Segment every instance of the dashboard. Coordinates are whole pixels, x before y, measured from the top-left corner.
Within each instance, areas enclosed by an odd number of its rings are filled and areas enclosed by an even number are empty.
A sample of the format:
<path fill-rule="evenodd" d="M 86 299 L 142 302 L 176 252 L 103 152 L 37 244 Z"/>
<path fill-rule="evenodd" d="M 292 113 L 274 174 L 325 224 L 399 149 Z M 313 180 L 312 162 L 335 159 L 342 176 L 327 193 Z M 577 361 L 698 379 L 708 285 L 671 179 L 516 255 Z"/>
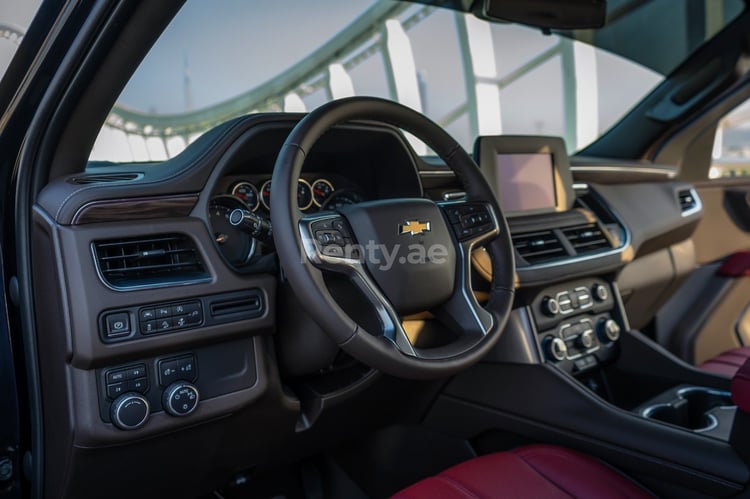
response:
<path fill-rule="evenodd" d="M 277 263 L 270 221 L 270 182 L 278 150 L 301 115 L 251 115 L 227 122 L 197 139 L 184 153 L 157 166 L 138 164 L 92 167 L 86 172 L 53 180 L 39 194 L 33 214 L 36 305 L 46 338 L 40 345 L 43 385 L 57 395 L 46 403 L 60 417 L 50 429 L 56 436 L 48 455 L 57 462 L 88 460 L 65 477 L 76 483 L 76 469 L 113 480 L 109 449 L 132 449 L 135 463 L 145 449 L 176 470 L 211 467 L 211 459 L 223 459 L 228 470 L 253 465 L 258 456 L 278 455 L 306 432 L 315 432 L 319 421 L 341 428 L 341 413 L 329 410 L 357 392 L 350 387 L 373 382 L 377 374 L 345 357 L 320 327 L 307 317 Z M 554 197 L 558 204 L 530 213 L 517 213 L 508 219 L 517 259 L 517 307 L 528 312 L 532 342 L 523 352 L 505 346 L 505 356 L 535 355 L 537 360 L 557 356 L 557 366 L 574 373 L 590 371 L 584 361 L 607 362 L 617 355 L 615 335 L 594 337 L 597 321 L 622 320 L 611 282 L 615 274 L 638 255 L 684 240 L 700 218 L 700 212 L 681 212 L 680 194 L 692 186 L 663 179 L 645 187 L 651 207 L 663 215 L 656 218 L 630 202 L 645 188 L 634 184 L 573 186 L 571 166 L 557 174 L 567 182 Z M 295 193 L 301 214 L 322 214 L 365 201 L 426 197 L 439 202 L 462 198 L 460 180 L 440 161 L 416 156 L 401 132 L 392 126 L 362 122 L 329 129 L 308 155 Z M 360 308 L 356 292 L 334 278 L 326 279 L 332 295 L 364 322 L 375 320 Z M 221 442 L 219 455 L 176 454 L 171 444 L 186 448 L 204 441 Z M 492 265 L 479 252 L 474 262 L 475 290 L 486 289 Z M 364 397 L 356 403 L 364 415 L 381 414 L 379 399 Z M 587 303 L 568 313 L 550 310 L 550 297 L 555 298 L 557 310 L 577 300 Z M 609 293 L 586 295 L 593 285 Z M 408 317 L 421 331 L 427 322 Z M 414 395 L 404 390 L 404 408 Z M 541 248 L 553 237 L 556 249 Z"/>

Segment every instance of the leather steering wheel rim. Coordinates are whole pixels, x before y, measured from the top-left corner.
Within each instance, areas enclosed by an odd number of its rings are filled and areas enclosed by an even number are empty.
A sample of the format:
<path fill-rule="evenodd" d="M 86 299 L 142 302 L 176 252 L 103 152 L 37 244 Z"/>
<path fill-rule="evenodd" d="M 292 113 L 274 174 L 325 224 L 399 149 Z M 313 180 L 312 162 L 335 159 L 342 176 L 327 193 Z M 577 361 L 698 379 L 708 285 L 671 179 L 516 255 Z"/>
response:
<path fill-rule="evenodd" d="M 367 97 L 353 97 L 330 102 L 309 113 L 291 131 L 281 149 L 274 167 L 271 186 L 271 217 L 276 250 L 285 275 L 307 312 L 331 337 L 342 349 L 361 362 L 388 374 L 404 378 L 425 379 L 449 376 L 479 361 L 497 342 L 507 322 L 513 303 L 515 268 L 513 247 L 506 221 L 492 191 L 476 164 L 469 155 L 447 132 L 423 115 L 405 106 L 383 99 Z M 339 307 L 328 291 L 323 278 L 323 271 L 305 256 L 304 247 L 306 243 L 300 230 L 302 215 L 297 206 L 297 182 L 307 155 L 321 136 L 332 127 L 348 121 L 366 121 L 387 124 L 407 131 L 425 142 L 454 171 L 467 193 L 467 202 L 480 202 L 486 205 L 496 220 L 497 229 L 492 239 L 483 243 L 494 265 L 489 300 L 484 309 L 492 317 L 491 326 L 479 341 L 467 348 L 451 349 L 451 344 L 426 357 L 405 355 L 392 341 L 384 341 L 383 335 L 373 335 L 361 327 Z"/>

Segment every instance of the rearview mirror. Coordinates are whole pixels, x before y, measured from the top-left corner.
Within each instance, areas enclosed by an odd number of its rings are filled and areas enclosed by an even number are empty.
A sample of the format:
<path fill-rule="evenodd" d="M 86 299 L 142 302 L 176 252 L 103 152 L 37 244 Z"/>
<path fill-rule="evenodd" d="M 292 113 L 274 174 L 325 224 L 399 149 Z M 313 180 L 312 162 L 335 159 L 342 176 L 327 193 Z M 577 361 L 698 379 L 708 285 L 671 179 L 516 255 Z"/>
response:
<path fill-rule="evenodd" d="M 486 19 L 508 21 L 546 29 L 586 29 L 603 27 L 606 20 L 606 0 L 484 0 L 479 16 Z"/>

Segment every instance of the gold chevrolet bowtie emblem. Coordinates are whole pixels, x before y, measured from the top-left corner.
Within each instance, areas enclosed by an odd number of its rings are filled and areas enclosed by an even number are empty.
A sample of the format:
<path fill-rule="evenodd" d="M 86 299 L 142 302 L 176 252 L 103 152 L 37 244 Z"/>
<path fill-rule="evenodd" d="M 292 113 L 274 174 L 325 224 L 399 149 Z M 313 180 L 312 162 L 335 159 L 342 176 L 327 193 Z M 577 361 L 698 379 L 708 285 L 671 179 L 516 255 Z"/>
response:
<path fill-rule="evenodd" d="M 408 220 L 403 224 L 399 225 L 399 235 L 408 234 L 413 236 L 422 234 L 425 232 L 431 232 L 431 225 L 429 221 L 421 222 L 417 220 Z"/>

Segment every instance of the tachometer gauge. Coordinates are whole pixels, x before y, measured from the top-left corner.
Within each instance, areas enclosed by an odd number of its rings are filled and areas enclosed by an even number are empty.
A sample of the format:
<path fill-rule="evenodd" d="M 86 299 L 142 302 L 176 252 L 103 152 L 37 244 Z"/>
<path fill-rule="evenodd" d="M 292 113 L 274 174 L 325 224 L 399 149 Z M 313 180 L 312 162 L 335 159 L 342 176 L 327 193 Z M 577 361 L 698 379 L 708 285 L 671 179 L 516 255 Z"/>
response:
<path fill-rule="evenodd" d="M 246 204 L 251 211 L 257 210 L 259 203 L 259 193 L 256 187 L 252 183 L 244 181 L 239 181 L 231 188 L 231 194 L 240 199 Z"/>
<path fill-rule="evenodd" d="M 308 209 L 312 206 L 313 202 L 313 196 L 312 189 L 309 183 L 305 180 L 300 178 L 298 181 L 297 197 L 298 205 L 299 209 L 304 211 Z"/>
<path fill-rule="evenodd" d="M 230 214 L 235 210 L 239 208 L 247 210 L 247 205 L 236 197 L 229 195 L 218 195 L 211 200 L 209 206 L 209 226 L 218 249 L 228 262 L 235 267 L 239 267 L 248 263 L 255 253 L 256 245 L 256 240 L 239 228 L 232 225 L 229 220 Z"/>
<path fill-rule="evenodd" d="M 325 201 L 329 198 L 334 191 L 335 190 L 332 184 L 328 180 L 324 179 L 319 179 L 312 183 L 313 201 L 316 206 L 321 207 Z"/>
<path fill-rule="evenodd" d="M 260 202 L 266 210 L 270 210 L 270 198 L 271 184 L 271 180 L 266 180 L 261 187 L 260 194 Z"/>

